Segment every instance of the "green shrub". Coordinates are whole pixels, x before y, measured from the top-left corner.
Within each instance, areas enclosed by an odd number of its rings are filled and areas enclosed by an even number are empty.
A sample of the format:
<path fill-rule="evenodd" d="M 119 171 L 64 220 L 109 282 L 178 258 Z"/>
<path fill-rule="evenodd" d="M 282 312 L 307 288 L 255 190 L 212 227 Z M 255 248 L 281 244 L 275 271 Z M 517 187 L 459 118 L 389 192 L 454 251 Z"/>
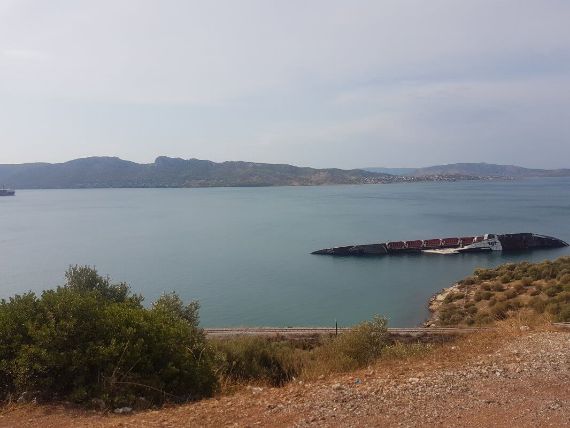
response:
<path fill-rule="evenodd" d="M 548 302 L 545 307 L 545 312 L 546 312 L 552 315 L 558 315 L 561 309 L 561 307 L 559 303 L 555 302 Z"/>
<path fill-rule="evenodd" d="M 439 315 L 440 323 L 443 325 L 455 325 L 461 323 L 465 318 L 467 314 L 466 311 L 460 308 L 455 304 L 449 304 L 442 307 Z"/>
<path fill-rule="evenodd" d="M 486 269 L 478 268 L 480 269 L 476 269 L 474 273 L 476 277 L 479 281 L 483 281 L 493 279 L 497 277 L 497 273 L 494 270 L 490 269 Z"/>
<path fill-rule="evenodd" d="M 556 301 L 560 303 L 570 303 L 570 291 L 561 291 L 556 297 Z"/>
<path fill-rule="evenodd" d="M 217 353 L 217 370 L 224 378 L 237 383 L 245 381 L 259 381 L 268 383 L 274 386 L 281 386 L 299 374 L 301 369 L 300 362 L 296 357 L 297 351 L 290 342 L 277 342 L 258 337 L 240 337 L 232 339 L 214 341 L 213 345 Z"/>
<path fill-rule="evenodd" d="M 533 309 L 538 313 L 540 314 L 544 312 L 547 302 L 547 301 L 539 297 L 535 297 L 529 301 L 529 306 Z"/>
<path fill-rule="evenodd" d="M 493 295 L 493 293 L 489 291 L 485 291 L 481 292 L 482 291 L 477 291 L 474 296 L 474 301 L 489 300 Z"/>
<path fill-rule="evenodd" d="M 480 311 L 482 312 L 477 313 L 474 318 L 475 324 L 479 325 L 483 325 L 490 324 L 494 320 L 490 313 L 485 311 Z"/>
<path fill-rule="evenodd" d="M 533 289 L 529 294 L 532 296 L 536 296 L 540 294 L 541 294 L 541 290 L 539 289 Z"/>
<path fill-rule="evenodd" d="M 550 286 L 544 290 L 545 294 L 549 297 L 553 297 L 557 295 L 560 291 L 562 291 L 561 287 L 555 286 Z"/>
<path fill-rule="evenodd" d="M 510 302 L 504 301 L 506 302 L 497 302 L 491 310 L 491 315 L 497 319 L 505 319 L 510 311 L 517 310 L 520 306 L 519 302 L 508 301 Z"/>
<path fill-rule="evenodd" d="M 496 282 L 491 285 L 491 287 L 492 291 L 499 292 L 504 291 L 505 288 L 501 283 L 497 282 Z"/>
<path fill-rule="evenodd" d="M 460 292 L 452 292 L 447 294 L 444 300 L 444 303 L 450 303 L 457 300 L 463 299 L 465 296 L 465 294 Z"/>
<path fill-rule="evenodd" d="M 476 278 L 472 276 L 470 276 L 458 282 L 460 283 L 458 284 L 467 285 L 473 285 L 477 283 Z"/>
<path fill-rule="evenodd" d="M 375 316 L 372 321 L 367 321 L 360 324 L 355 327 L 348 332 L 340 334 L 324 342 L 322 346 L 318 347 L 313 351 L 311 365 L 314 366 L 308 368 L 309 371 L 332 372 L 344 371 L 366 366 L 382 355 L 383 350 L 390 342 L 387 326 L 387 321 L 384 317 Z"/>
<path fill-rule="evenodd" d="M 561 322 L 570 322 L 570 304 L 566 304 L 562 306 L 561 306 L 560 310 L 556 318 L 556 321 Z"/>
<path fill-rule="evenodd" d="M 476 314 L 478 310 L 476 306 L 472 305 L 474 306 L 469 306 L 465 308 L 465 311 L 468 313 L 466 314 L 472 315 Z"/>
<path fill-rule="evenodd" d="M 215 390 L 217 383 L 212 364 L 214 355 L 208 350 L 203 332 L 198 329 L 197 303 L 185 306 L 176 295 L 164 295 L 148 310 L 141 305 L 142 297 L 132 294 L 126 283 L 111 284 L 108 278 L 100 277 L 94 268 L 75 266 L 67 271 L 65 285 L 43 292 L 39 298 L 33 292 L 0 301 L 0 393 L 18 395 L 25 391 L 38 391 L 41 397 L 82 402 L 98 396 L 111 405 L 128 405 L 140 395 L 157 404 L 166 400 L 183 401 L 209 395 Z"/>

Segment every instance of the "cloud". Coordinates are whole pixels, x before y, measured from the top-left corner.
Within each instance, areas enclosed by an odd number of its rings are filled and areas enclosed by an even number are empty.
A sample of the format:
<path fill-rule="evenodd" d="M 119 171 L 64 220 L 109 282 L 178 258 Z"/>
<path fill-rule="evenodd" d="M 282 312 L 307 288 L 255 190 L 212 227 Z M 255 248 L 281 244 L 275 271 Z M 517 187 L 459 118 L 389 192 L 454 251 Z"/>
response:
<path fill-rule="evenodd" d="M 45 60 L 49 58 L 49 56 L 47 53 L 35 50 L 17 49 L 7 49 L 2 52 L 3 56 L 9 60 L 14 59 L 12 60 L 30 61 Z"/>
<path fill-rule="evenodd" d="M 558 164 L 562 158 L 547 151 L 530 159 L 526 146 L 541 135 L 552 153 L 568 141 L 568 122 L 564 112 L 570 111 L 570 31 L 567 24 L 570 3 L 561 0 L 527 1 L 510 0 L 352 1 L 321 0 L 276 2 L 257 0 L 207 2 L 138 0 L 83 2 L 60 0 L 47 4 L 21 0 L 0 4 L 0 109 L 17 125 L 0 128 L 1 141 L 14 141 L 12 159 L 38 160 L 38 156 L 57 156 L 61 161 L 73 153 L 68 148 L 81 140 L 90 154 L 112 148 L 129 158 L 165 153 L 221 159 L 233 158 L 339 166 L 377 163 L 396 166 L 412 156 L 423 165 L 437 158 L 462 160 L 462 153 L 475 157 L 517 155 L 520 163 Z M 48 143 L 53 147 L 43 152 L 40 146 Z M 117 142 L 113 146 L 96 140 Z M 491 150 L 492 142 L 501 150 Z"/>

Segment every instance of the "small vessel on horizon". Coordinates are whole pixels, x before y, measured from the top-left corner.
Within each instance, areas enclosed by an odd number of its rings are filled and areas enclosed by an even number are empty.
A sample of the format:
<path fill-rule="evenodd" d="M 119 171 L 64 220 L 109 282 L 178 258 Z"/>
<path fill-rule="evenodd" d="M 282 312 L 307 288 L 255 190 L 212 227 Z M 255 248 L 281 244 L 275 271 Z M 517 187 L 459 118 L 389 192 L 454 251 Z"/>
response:
<path fill-rule="evenodd" d="M 0 196 L 15 196 L 15 190 L 7 188 L 4 186 L 3 185 L 1 189 L 0 187 Z"/>

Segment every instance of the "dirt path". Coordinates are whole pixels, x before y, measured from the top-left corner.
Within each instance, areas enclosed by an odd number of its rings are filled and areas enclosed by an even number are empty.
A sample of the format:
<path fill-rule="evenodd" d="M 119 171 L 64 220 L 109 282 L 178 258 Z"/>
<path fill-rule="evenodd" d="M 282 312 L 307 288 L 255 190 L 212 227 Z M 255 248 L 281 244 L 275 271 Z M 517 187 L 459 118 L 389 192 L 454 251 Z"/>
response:
<path fill-rule="evenodd" d="M 383 362 L 374 367 L 351 374 L 309 383 L 297 382 L 283 388 L 249 388 L 234 395 L 187 405 L 123 416 L 111 415 L 67 409 L 61 407 L 28 405 L 4 410 L 0 416 L 0 427 L 25 426 L 47 428 L 62 428 L 74 426 L 113 427 L 133 427 L 156 426 L 166 427 L 229 426 L 418 426 L 503 426 L 507 427 L 570 426 L 570 332 L 540 331 L 498 336 L 492 333 L 464 339 L 454 345 L 449 344 L 427 356 L 404 361 Z"/>

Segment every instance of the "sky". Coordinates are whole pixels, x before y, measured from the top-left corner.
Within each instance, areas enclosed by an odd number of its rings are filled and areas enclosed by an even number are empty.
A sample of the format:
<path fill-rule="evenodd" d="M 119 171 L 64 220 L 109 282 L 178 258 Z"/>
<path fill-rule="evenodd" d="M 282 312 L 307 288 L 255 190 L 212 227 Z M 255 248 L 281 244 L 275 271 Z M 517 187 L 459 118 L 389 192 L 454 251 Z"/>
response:
<path fill-rule="evenodd" d="M 220 161 L 241 160 L 321 167 L 414 167 L 457 162 L 489 162 L 545 168 L 570 167 L 570 0 L 280 0 L 94 0 L 0 0 L 0 163 L 59 162 L 86 156 L 115 156 L 139 162 L 151 162 L 159 155 Z"/>

